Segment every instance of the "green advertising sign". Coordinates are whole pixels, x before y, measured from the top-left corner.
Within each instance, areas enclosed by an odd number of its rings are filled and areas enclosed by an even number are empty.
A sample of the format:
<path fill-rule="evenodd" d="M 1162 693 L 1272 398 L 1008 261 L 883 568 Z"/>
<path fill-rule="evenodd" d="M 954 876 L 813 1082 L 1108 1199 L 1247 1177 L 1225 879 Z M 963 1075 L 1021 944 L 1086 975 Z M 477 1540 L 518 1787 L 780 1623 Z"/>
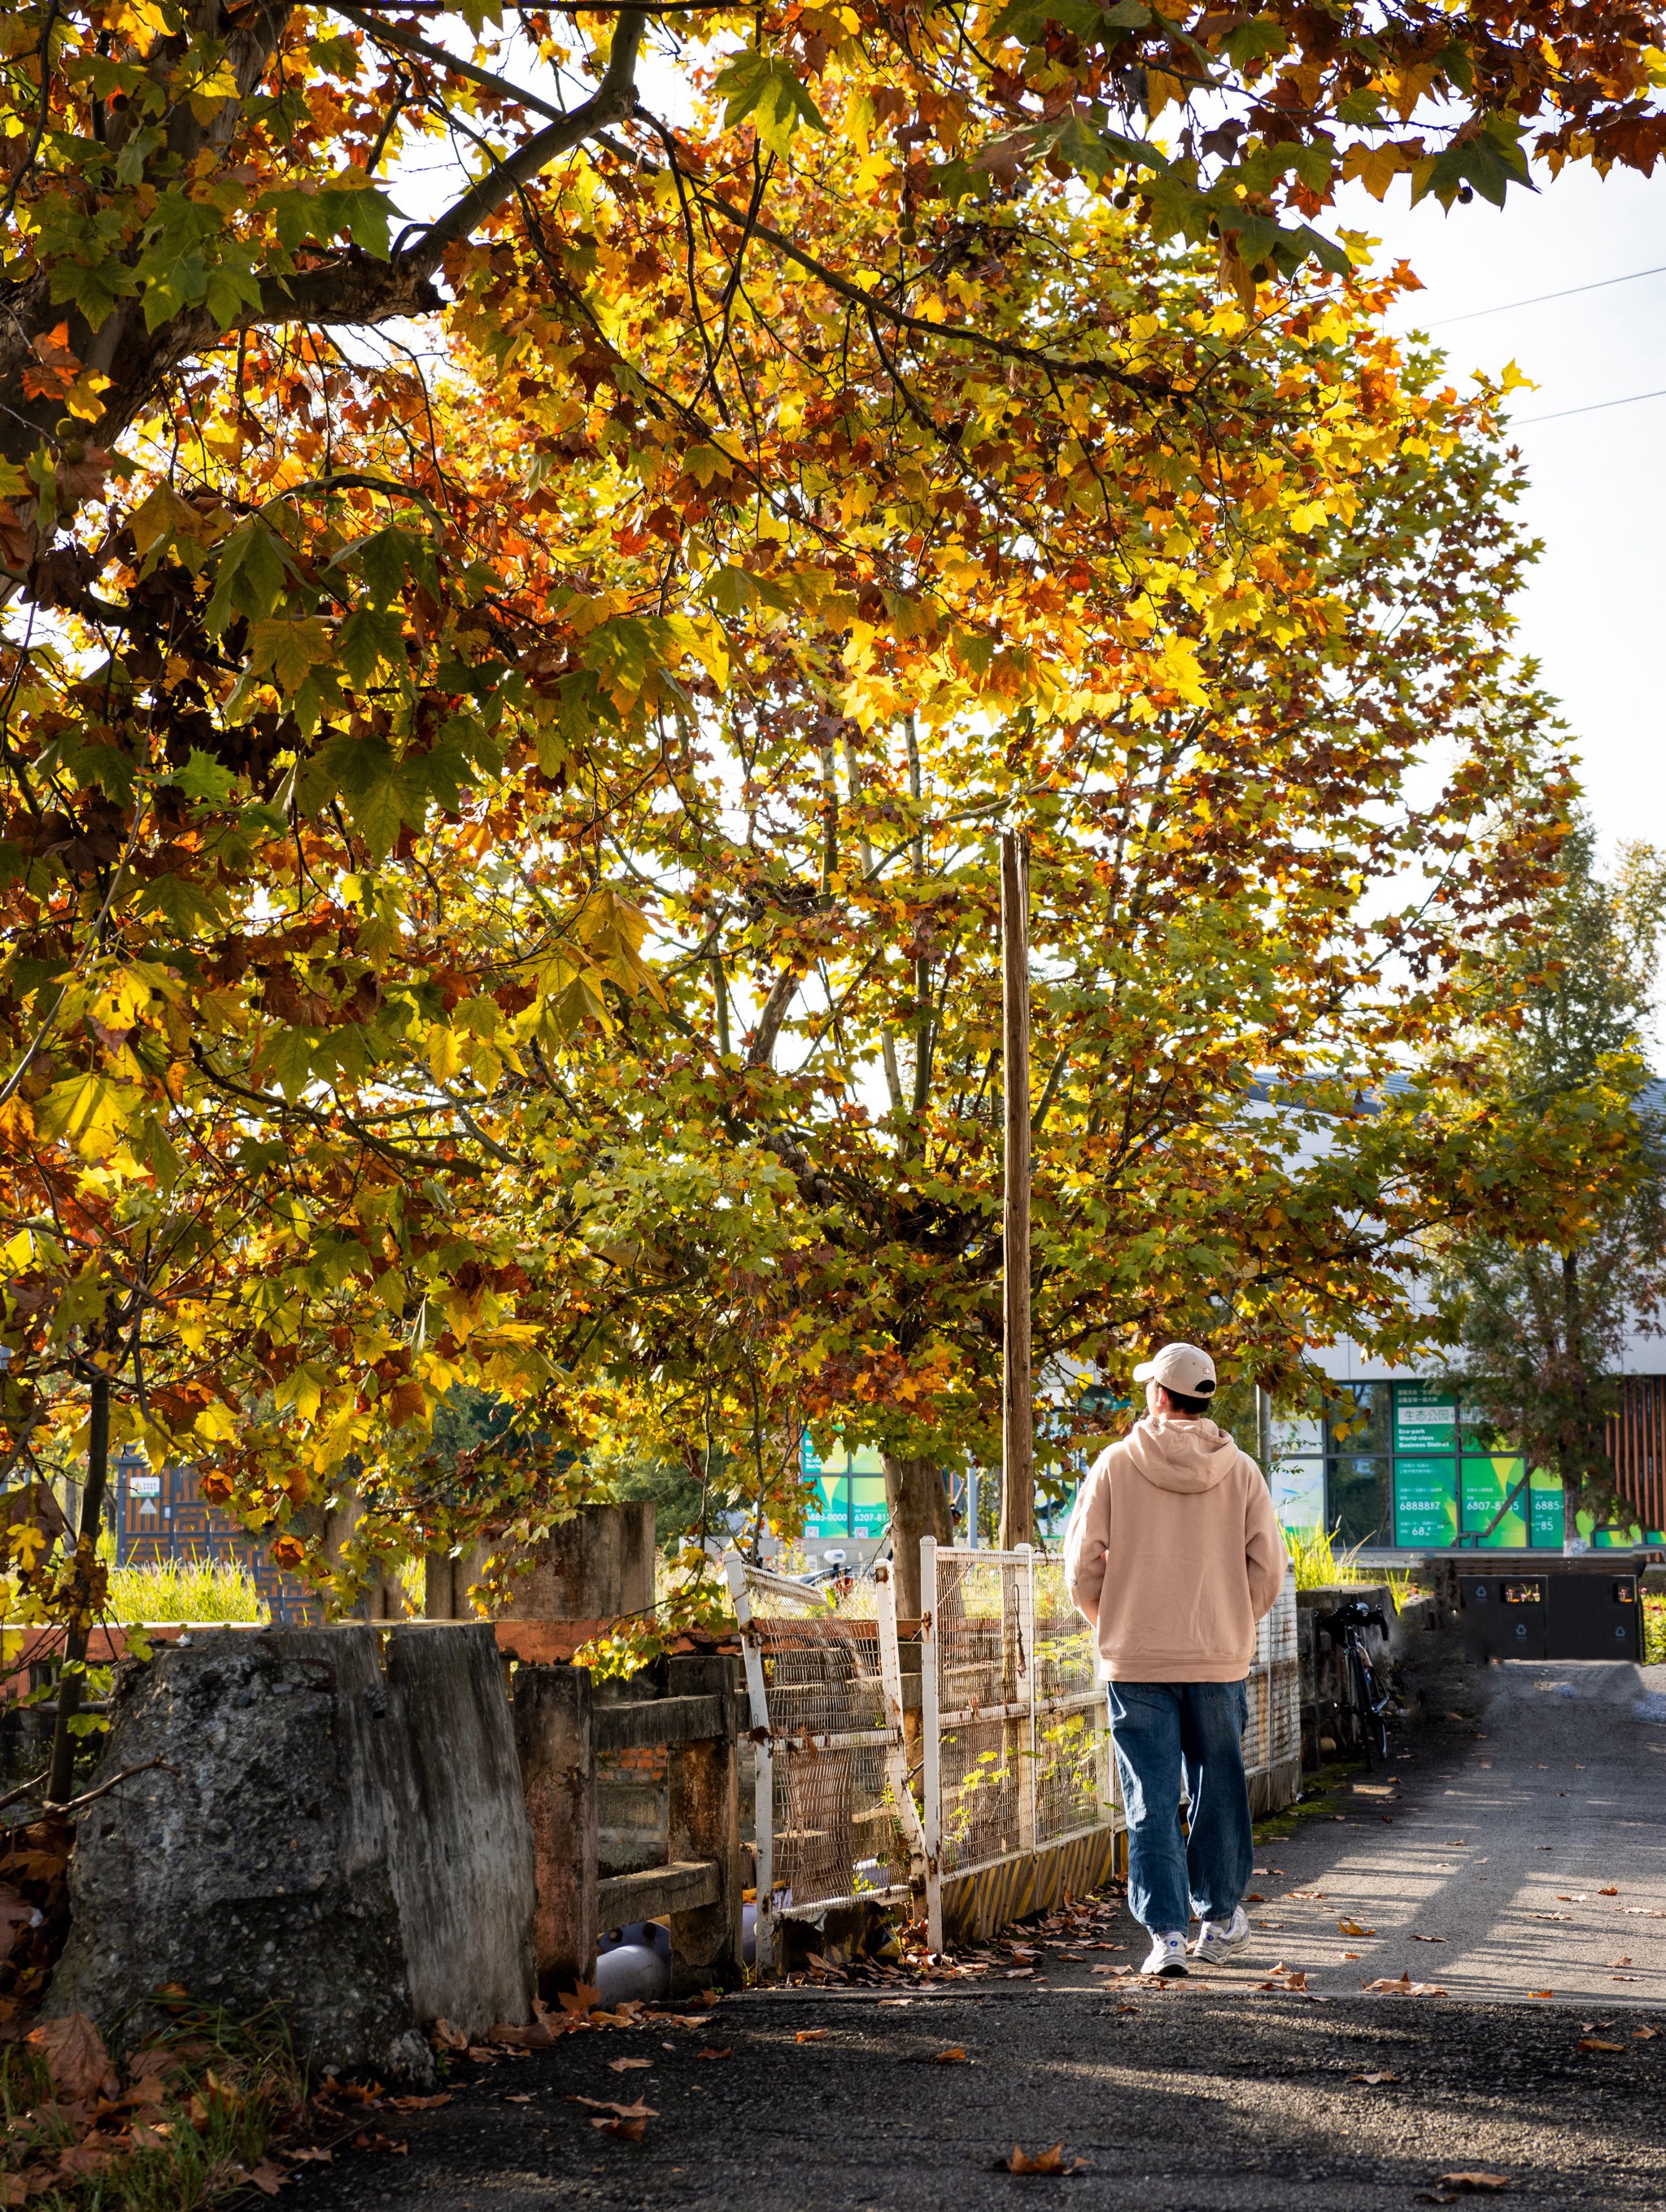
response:
<path fill-rule="evenodd" d="M 1500 1455 L 1487 1458 L 1466 1457 L 1462 1463 L 1462 1528 L 1466 1533 L 1486 1531 L 1498 1515 L 1506 1498 L 1522 1480 L 1525 1463 L 1519 1455 Z M 1524 1494 L 1481 1540 L 1487 1548 L 1526 1548 L 1529 1539 L 1529 1522 Z"/>
<path fill-rule="evenodd" d="M 1560 1479 L 1548 1471 L 1534 1470 L 1529 1478 L 1530 1543 L 1534 1548 L 1563 1550 L 1565 1541 L 1564 1489 Z"/>
<path fill-rule="evenodd" d="M 1414 1382 L 1395 1385 L 1394 1425 L 1394 1450 L 1415 1455 L 1456 1455 L 1457 1440 L 1457 1409 L 1456 1395 L 1429 1383 Z"/>
<path fill-rule="evenodd" d="M 806 1516 L 805 1531 L 806 1539 L 820 1540 L 847 1537 L 849 1533 L 850 1482 L 845 1476 L 824 1474 L 816 1479 Z"/>
<path fill-rule="evenodd" d="M 1394 1540 L 1398 1547 L 1445 1547 L 1453 1544 L 1458 1528 L 1457 1463 L 1454 1458 L 1407 1457 L 1395 1460 L 1394 1479 Z"/>

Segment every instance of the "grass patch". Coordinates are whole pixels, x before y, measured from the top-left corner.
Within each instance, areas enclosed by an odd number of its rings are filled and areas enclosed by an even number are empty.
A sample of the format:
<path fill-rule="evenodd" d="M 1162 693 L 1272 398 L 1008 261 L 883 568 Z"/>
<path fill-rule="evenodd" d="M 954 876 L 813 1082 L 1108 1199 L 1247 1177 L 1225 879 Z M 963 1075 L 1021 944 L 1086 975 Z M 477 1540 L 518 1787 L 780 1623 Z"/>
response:
<path fill-rule="evenodd" d="M 1645 1591 L 1641 1594 L 1644 1611 L 1643 1627 L 1643 1661 L 1645 1664 L 1666 1664 L 1666 1592 Z"/>
<path fill-rule="evenodd" d="M 121 2082 L 112 2071 L 95 2087 L 101 2051 L 94 2032 L 64 2058 L 25 2042 L 0 2045 L 0 2198 L 37 2212 L 202 2212 L 246 2189 L 254 2176 L 274 2186 L 281 2172 L 265 2163 L 268 2142 L 303 2102 L 304 2089 L 282 2015 L 275 2006 L 244 2023 L 181 2002 L 167 2031 L 146 2039 L 129 2057 Z"/>
<path fill-rule="evenodd" d="M 144 1622 L 258 1622 L 267 1616 L 253 1579 L 238 1561 L 198 1557 L 109 1569 L 109 1609 L 114 1619 L 124 1625 Z"/>

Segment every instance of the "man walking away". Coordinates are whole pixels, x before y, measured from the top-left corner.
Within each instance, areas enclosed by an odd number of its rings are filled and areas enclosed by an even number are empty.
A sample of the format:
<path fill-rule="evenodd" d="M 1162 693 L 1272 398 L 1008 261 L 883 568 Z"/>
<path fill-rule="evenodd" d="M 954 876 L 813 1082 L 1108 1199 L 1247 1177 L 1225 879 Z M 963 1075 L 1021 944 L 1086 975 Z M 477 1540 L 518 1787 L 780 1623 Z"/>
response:
<path fill-rule="evenodd" d="M 1097 1458 L 1083 1485 L 1065 1540 L 1065 1570 L 1071 1600 L 1095 1631 L 1128 1826 L 1130 1910 L 1152 1938 L 1142 1972 L 1183 1975 L 1191 1911 L 1202 1922 L 1193 1954 L 1201 1960 L 1223 1959 L 1250 1931 L 1241 1902 L 1252 1868 L 1252 1831 L 1241 1742 L 1248 1715 L 1245 1678 L 1255 1652 L 1256 1624 L 1275 1602 L 1288 1563 L 1268 1486 L 1258 1467 L 1207 1416 L 1217 1383 L 1209 1354 L 1188 1343 L 1170 1343 L 1133 1371 L 1146 1386 L 1147 1414 Z M 1183 1834 L 1179 1807 L 1183 1774 L 1189 1800 L 1189 1834 Z"/>

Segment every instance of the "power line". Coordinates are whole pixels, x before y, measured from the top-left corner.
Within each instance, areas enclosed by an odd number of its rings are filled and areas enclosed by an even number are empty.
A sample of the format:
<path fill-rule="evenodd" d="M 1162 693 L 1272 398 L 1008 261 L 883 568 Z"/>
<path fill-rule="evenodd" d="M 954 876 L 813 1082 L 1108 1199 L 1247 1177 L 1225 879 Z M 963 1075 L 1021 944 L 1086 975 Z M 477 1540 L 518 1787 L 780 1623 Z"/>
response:
<path fill-rule="evenodd" d="M 1637 403 L 1645 400 L 1666 397 L 1666 387 L 1655 391 L 1553 412 L 1538 417 L 1523 418 L 1520 422 L 1511 424 L 1511 428 L 1551 422 L 1570 416 Z"/>
<path fill-rule="evenodd" d="M 1633 281 L 1666 272 L 1666 264 L 1651 268 L 1521 300 L 1438 319 L 1430 325 L 1430 328 L 1447 326 L 1455 323 L 1511 311 Z"/>

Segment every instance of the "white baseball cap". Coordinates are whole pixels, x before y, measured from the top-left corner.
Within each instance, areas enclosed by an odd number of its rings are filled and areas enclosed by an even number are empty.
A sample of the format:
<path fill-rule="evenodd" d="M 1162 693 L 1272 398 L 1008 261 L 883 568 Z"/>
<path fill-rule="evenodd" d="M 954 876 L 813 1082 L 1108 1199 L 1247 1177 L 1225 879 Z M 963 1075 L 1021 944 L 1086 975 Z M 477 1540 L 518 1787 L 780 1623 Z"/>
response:
<path fill-rule="evenodd" d="M 1141 1382 L 1152 1381 L 1186 1396 L 1208 1396 L 1215 1391 L 1217 1377 L 1211 1357 L 1199 1346 L 1185 1342 L 1171 1342 L 1161 1347 L 1150 1360 L 1141 1363 L 1134 1369 L 1134 1380 Z"/>

